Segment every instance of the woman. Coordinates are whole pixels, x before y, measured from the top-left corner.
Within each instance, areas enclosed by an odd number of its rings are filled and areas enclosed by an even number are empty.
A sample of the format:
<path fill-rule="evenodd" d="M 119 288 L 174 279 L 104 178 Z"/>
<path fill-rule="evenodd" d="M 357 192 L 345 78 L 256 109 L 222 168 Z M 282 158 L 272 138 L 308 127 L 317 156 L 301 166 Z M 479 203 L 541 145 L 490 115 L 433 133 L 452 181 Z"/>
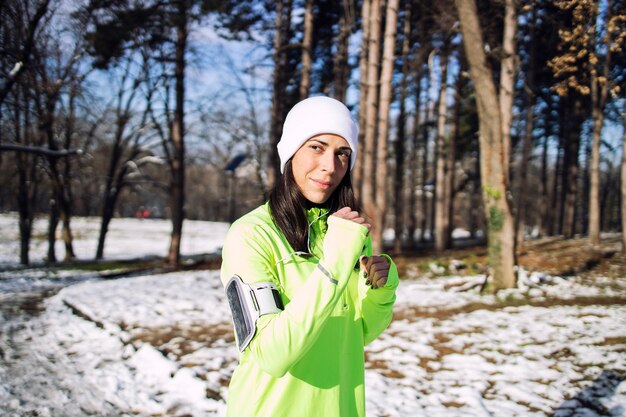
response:
<path fill-rule="evenodd" d="M 231 379 L 228 398 L 228 415 L 235 417 L 365 416 L 364 377 L 364 346 L 375 339 L 390 323 L 396 290 L 399 281 L 396 267 L 387 255 L 372 256 L 371 240 L 368 235 L 370 227 L 357 210 L 349 173 L 356 160 L 357 144 L 357 128 L 348 110 L 340 101 L 327 97 L 312 97 L 299 102 L 287 115 L 278 147 L 282 173 L 267 203 L 234 222 L 224 244 L 221 278 L 226 288 L 233 315 L 237 339 L 241 351 L 240 362 Z"/>

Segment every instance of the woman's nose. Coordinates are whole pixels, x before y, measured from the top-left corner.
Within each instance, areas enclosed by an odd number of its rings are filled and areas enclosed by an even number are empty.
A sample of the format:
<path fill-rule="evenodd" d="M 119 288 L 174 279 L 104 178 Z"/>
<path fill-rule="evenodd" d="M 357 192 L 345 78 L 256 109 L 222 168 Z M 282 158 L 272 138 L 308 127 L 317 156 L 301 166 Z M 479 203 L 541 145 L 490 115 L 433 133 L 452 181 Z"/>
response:
<path fill-rule="evenodd" d="M 328 152 L 323 155 L 321 163 L 322 167 L 322 169 L 328 172 L 333 173 L 336 169 L 336 159 L 333 153 L 332 152 Z"/>

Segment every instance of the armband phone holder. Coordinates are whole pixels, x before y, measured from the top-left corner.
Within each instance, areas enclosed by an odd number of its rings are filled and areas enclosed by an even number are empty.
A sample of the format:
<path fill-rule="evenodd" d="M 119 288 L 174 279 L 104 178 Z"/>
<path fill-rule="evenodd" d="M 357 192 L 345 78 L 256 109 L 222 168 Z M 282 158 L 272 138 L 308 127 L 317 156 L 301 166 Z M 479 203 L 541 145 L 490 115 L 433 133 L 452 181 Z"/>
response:
<path fill-rule="evenodd" d="M 276 286 L 270 282 L 260 282 L 251 284 L 247 284 L 237 275 L 233 275 L 226 285 L 225 290 L 230 307 L 232 315 L 236 338 L 239 350 L 243 352 L 254 336 L 256 331 L 256 321 L 260 316 L 268 314 L 274 314 L 282 311 L 284 307 Z"/>

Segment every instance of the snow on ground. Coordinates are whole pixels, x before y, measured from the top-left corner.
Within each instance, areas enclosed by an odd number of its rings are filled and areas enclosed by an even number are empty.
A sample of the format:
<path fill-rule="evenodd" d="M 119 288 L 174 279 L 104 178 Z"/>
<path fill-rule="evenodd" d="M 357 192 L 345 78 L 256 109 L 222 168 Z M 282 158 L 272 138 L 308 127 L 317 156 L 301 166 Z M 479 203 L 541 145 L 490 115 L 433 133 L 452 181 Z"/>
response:
<path fill-rule="evenodd" d="M 113 218 L 106 237 L 104 254 L 106 259 L 126 259 L 130 257 L 166 256 L 169 246 L 169 235 L 171 231 L 171 221 L 162 219 L 151 219 Z M 216 252 L 220 247 L 228 227 L 227 223 L 186 220 L 183 224 L 183 235 L 181 243 L 181 254 L 186 255 Z M 95 256 L 100 225 L 98 219 L 82 217 L 72 217 L 71 224 L 74 240 L 74 249 L 78 259 L 93 259 Z M 13 213 L 0 214 L 0 267 L 16 265 L 19 261 L 19 240 L 18 217 Z M 30 249 L 31 262 L 39 262 L 45 259 L 48 249 L 47 236 L 48 218 L 37 218 L 33 224 L 33 236 Z M 60 239 L 61 227 L 57 229 L 58 240 L 55 245 L 57 259 L 64 259 L 64 245 Z"/>
<path fill-rule="evenodd" d="M 366 388 L 368 416 L 557 416 L 624 416 L 626 409 L 626 278 L 616 280 L 549 277 L 535 274 L 525 279 L 522 288 L 487 297 L 454 285 L 466 277 L 403 277 L 392 323 L 382 336 L 366 348 Z M 228 381 L 237 363 L 237 353 L 218 271 L 191 271 L 103 281 L 84 281 L 65 288 L 45 302 L 45 311 L 27 320 L 0 323 L 0 355 L 7 365 L 0 368 L 0 416 L 224 416 Z M 132 229 L 144 227 L 145 221 L 127 221 L 126 234 L 134 238 L 120 241 L 119 253 L 134 254 L 144 247 L 140 236 L 148 240 L 167 239 Z M 216 225 L 199 222 L 195 230 L 200 234 Z M 205 245 L 219 247 L 220 241 L 206 241 Z"/>

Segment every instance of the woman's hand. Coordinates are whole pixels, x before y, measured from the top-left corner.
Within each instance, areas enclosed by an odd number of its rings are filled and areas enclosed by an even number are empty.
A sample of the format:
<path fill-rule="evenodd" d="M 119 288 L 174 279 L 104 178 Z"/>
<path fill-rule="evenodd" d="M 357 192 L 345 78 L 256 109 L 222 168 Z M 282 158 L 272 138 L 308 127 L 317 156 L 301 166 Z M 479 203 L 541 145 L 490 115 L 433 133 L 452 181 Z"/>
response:
<path fill-rule="evenodd" d="M 368 284 L 371 284 L 372 289 L 383 287 L 387 281 L 390 268 L 390 264 L 386 257 L 380 256 L 361 256 L 360 261 L 360 266 L 363 271 Z"/>
<path fill-rule="evenodd" d="M 343 207 L 331 215 L 354 222 L 362 225 L 367 228 L 369 232 L 371 228 L 370 224 L 366 223 L 365 219 L 356 211 L 353 210 L 349 207 Z"/>

